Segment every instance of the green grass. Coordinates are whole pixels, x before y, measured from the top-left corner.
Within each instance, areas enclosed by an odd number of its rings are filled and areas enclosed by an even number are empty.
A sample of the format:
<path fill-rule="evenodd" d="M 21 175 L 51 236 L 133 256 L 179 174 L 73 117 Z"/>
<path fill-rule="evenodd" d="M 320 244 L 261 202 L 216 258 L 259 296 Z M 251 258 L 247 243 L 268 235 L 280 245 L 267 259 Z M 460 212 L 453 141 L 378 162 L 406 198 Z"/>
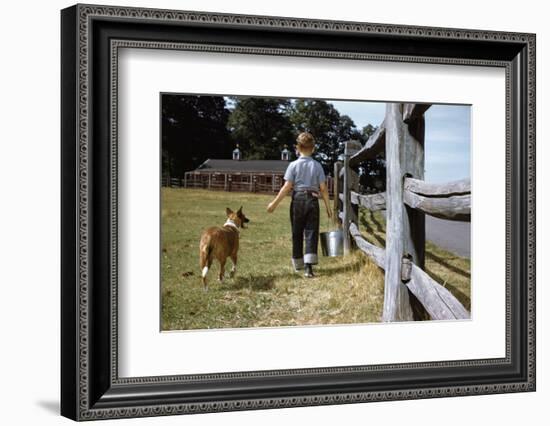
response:
<path fill-rule="evenodd" d="M 289 214 L 289 199 L 284 201 L 272 215 L 264 210 L 273 196 L 188 189 L 162 188 L 162 330 L 171 330 L 333 324 L 380 322 L 383 299 L 383 287 L 384 273 L 358 251 L 346 258 L 320 257 L 320 262 L 315 271 L 317 275 L 313 280 L 294 273 L 290 263 L 291 249 Z M 209 289 L 205 292 L 202 285 L 198 261 L 198 247 L 201 231 L 206 227 L 224 224 L 226 206 L 237 210 L 242 204 L 245 215 L 251 220 L 247 229 L 241 230 L 239 260 L 236 277 L 230 279 L 228 274 L 222 283 L 216 281 L 220 265 L 215 261 L 208 275 Z M 455 270 L 469 271 L 469 261 L 455 256 L 428 244 L 427 268 L 434 278 L 443 283 L 469 308 L 469 272 L 467 278 Z M 363 230 L 370 229 L 365 235 L 372 243 L 384 237 L 382 217 L 361 211 Z M 328 229 L 328 222 L 324 215 L 321 222 L 321 231 Z M 444 261 L 449 267 L 438 265 L 430 253 Z"/>
<path fill-rule="evenodd" d="M 470 290 L 471 277 L 470 272 L 470 259 L 461 257 L 441 248 L 429 241 L 426 241 L 425 250 L 425 270 L 432 278 L 445 287 L 469 310 L 471 309 Z M 381 247 L 385 247 L 385 217 L 380 211 L 374 212 L 365 209 L 360 212 L 360 222 L 362 233 L 369 242 Z"/>

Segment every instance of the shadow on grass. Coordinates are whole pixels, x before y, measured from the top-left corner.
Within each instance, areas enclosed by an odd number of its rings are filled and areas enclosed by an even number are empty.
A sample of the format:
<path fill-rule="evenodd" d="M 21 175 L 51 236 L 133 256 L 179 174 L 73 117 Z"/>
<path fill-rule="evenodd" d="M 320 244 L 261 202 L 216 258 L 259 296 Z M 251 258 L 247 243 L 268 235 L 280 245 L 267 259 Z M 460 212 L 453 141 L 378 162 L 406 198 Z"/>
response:
<path fill-rule="evenodd" d="M 469 296 L 465 294 L 462 290 L 458 288 L 454 285 L 450 283 L 445 281 L 442 277 L 435 273 L 430 270 L 431 269 L 426 268 L 426 273 L 428 273 L 430 277 L 443 286 L 452 293 L 469 312 L 471 308 L 471 300 Z"/>
<path fill-rule="evenodd" d="M 374 238 L 380 245 L 380 246 L 384 248 L 386 243 L 384 238 L 377 234 L 375 230 L 372 227 L 370 222 L 363 216 L 360 219 L 361 223 L 365 228 L 367 232 L 368 236 L 370 236 Z M 371 218 L 371 220 L 375 223 L 376 223 L 377 228 L 377 232 L 385 232 L 384 230 L 380 228 L 380 224 L 374 220 L 374 217 L 372 212 L 370 212 Z M 369 240 L 369 238 L 366 239 Z"/>
<path fill-rule="evenodd" d="M 372 210 L 369 211 L 370 215 L 370 219 L 376 227 L 376 229 L 378 232 L 385 233 L 385 230 L 381 223 L 376 220 L 374 213 Z"/>
<path fill-rule="evenodd" d="M 235 278 L 226 280 L 224 284 L 225 290 L 236 290 L 249 289 L 255 291 L 265 291 L 273 289 L 277 281 L 287 279 L 295 279 L 300 280 L 304 278 L 302 273 L 284 272 L 279 274 L 263 275 L 255 275 L 241 276 L 237 275 Z M 327 267 L 319 266 L 313 271 L 319 276 L 328 277 L 341 273 L 347 272 L 351 270 L 358 271 L 360 267 L 365 263 L 362 259 L 357 259 L 351 263 L 336 265 Z"/>
<path fill-rule="evenodd" d="M 235 290 L 250 289 L 256 291 L 264 291 L 273 289 L 277 279 L 284 278 L 280 275 L 268 275 L 246 276 L 241 276 L 237 275 L 236 277 L 227 281 L 225 285 L 225 290 Z"/>
<path fill-rule="evenodd" d="M 331 276 L 335 275 L 339 273 L 347 272 L 351 270 L 358 271 L 360 267 L 364 264 L 364 260 L 358 258 L 351 263 L 340 265 L 336 265 L 331 267 L 323 268 L 319 268 L 318 275 L 327 276 Z"/>
<path fill-rule="evenodd" d="M 448 262 L 442 257 L 435 254 L 430 251 L 426 250 L 425 253 L 426 258 L 428 258 L 436 262 L 443 267 L 450 271 L 469 279 L 471 278 L 470 272 L 459 268 L 457 266 L 453 265 Z M 371 224 L 363 215 L 361 218 L 361 223 L 365 228 L 368 234 L 368 236 L 374 238 L 384 248 L 386 242 L 384 238 L 376 233 Z M 377 232 L 386 232 L 382 228 L 380 223 L 376 221 L 375 217 L 372 211 L 370 211 L 370 220 L 375 224 Z"/>
<path fill-rule="evenodd" d="M 470 273 L 469 271 L 465 271 L 449 263 L 443 258 L 431 252 L 427 251 L 426 250 L 425 255 L 429 259 L 433 260 L 450 271 L 454 272 L 464 277 L 470 279 L 471 277 Z"/>

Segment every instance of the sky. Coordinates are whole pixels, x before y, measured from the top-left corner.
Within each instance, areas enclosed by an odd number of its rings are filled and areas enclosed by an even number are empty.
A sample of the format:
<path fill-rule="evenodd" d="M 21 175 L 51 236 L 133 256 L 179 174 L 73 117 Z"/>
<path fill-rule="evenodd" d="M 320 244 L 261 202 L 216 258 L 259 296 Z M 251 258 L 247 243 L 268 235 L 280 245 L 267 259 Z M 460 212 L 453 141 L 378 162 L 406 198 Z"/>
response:
<path fill-rule="evenodd" d="M 433 105 L 425 112 L 425 180 L 429 182 L 446 182 L 470 177 L 470 165 L 471 159 L 470 152 L 471 128 L 470 117 L 471 111 L 470 106 L 458 105 Z M 367 124 L 378 126 L 384 119 L 386 103 L 380 102 L 344 101 L 328 101 L 342 114 L 350 116 L 359 130 Z"/>

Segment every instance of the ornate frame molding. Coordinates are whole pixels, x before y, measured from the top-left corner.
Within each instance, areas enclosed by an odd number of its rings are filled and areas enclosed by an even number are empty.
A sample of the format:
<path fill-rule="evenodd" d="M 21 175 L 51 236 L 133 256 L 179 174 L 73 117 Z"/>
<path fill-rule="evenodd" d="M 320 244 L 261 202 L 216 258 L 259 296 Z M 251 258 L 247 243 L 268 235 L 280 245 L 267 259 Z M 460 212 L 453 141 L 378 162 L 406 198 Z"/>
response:
<path fill-rule="evenodd" d="M 533 34 L 361 23 L 260 16 L 255 16 L 103 6 L 77 5 L 74 10 L 77 26 L 74 30 L 77 37 L 76 56 L 77 117 L 76 146 L 76 223 L 76 284 L 77 360 L 75 364 L 77 407 L 65 410 L 69 416 L 81 420 L 253 409 L 454 396 L 525 391 L 534 391 L 535 385 L 535 38 Z M 328 34 L 374 34 L 387 37 L 406 36 L 425 39 L 503 42 L 525 46 L 527 60 L 526 93 L 527 101 L 526 188 L 527 212 L 526 283 L 527 305 L 527 380 L 509 383 L 401 389 L 397 390 L 366 392 L 342 392 L 301 396 L 221 400 L 210 402 L 171 403 L 123 407 L 95 407 L 91 397 L 90 382 L 90 342 L 92 338 L 90 330 L 90 240 L 91 192 L 90 147 L 91 83 L 90 79 L 91 29 L 93 19 L 113 19 L 145 23 L 174 23 L 200 25 L 206 24 L 230 27 L 322 32 Z M 510 61 L 342 52 L 336 51 L 293 49 L 114 39 L 110 44 L 111 136 L 111 238 L 110 242 L 111 260 L 111 327 L 110 332 L 112 349 L 117 347 L 117 167 L 117 93 L 118 49 L 123 47 L 188 50 L 245 54 L 290 55 L 342 59 L 434 63 L 502 67 L 506 68 L 507 150 L 507 192 L 506 327 L 506 358 L 444 362 L 351 367 L 330 367 L 318 369 L 287 370 L 184 376 L 169 376 L 121 379 L 117 373 L 117 349 L 111 351 L 110 379 L 112 386 L 162 384 L 257 377 L 294 376 L 370 371 L 490 365 L 510 363 L 512 318 L 511 309 L 512 287 L 510 257 L 512 250 L 512 220 L 510 211 L 512 206 L 512 131 L 510 124 L 512 111 L 513 67 Z"/>

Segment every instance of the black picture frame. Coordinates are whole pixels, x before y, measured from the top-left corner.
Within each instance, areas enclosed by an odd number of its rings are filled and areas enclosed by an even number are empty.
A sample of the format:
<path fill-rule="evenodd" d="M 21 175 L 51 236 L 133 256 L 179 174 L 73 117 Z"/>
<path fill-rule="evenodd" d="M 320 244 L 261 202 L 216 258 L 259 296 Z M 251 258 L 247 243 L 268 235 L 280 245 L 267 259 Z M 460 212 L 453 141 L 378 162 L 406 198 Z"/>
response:
<path fill-rule="evenodd" d="M 76 5 L 61 11 L 62 182 L 61 383 L 61 414 L 75 420 L 83 420 L 239 410 L 528 391 L 535 389 L 535 34 L 347 22 L 85 5 Z M 507 210 L 506 214 L 507 346 L 505 358 L 370 366 L 328 366 L 318 369 L 282 370 L 186 376 L 119 378 L 117 371 L 116 273 L 117 239 L 116 204 L 116 132 L 116 111 L 112 107 L 116 89 L 116 40 L 150 48 L 177 48 L 183 44 L 246 53 L 248 48 L 267 55 L 284 55 L 291 51 L 300 56 L 328 57 L 413 62 L 495 66 L 506 68 L 507 145 L 506 184 Z"/>

